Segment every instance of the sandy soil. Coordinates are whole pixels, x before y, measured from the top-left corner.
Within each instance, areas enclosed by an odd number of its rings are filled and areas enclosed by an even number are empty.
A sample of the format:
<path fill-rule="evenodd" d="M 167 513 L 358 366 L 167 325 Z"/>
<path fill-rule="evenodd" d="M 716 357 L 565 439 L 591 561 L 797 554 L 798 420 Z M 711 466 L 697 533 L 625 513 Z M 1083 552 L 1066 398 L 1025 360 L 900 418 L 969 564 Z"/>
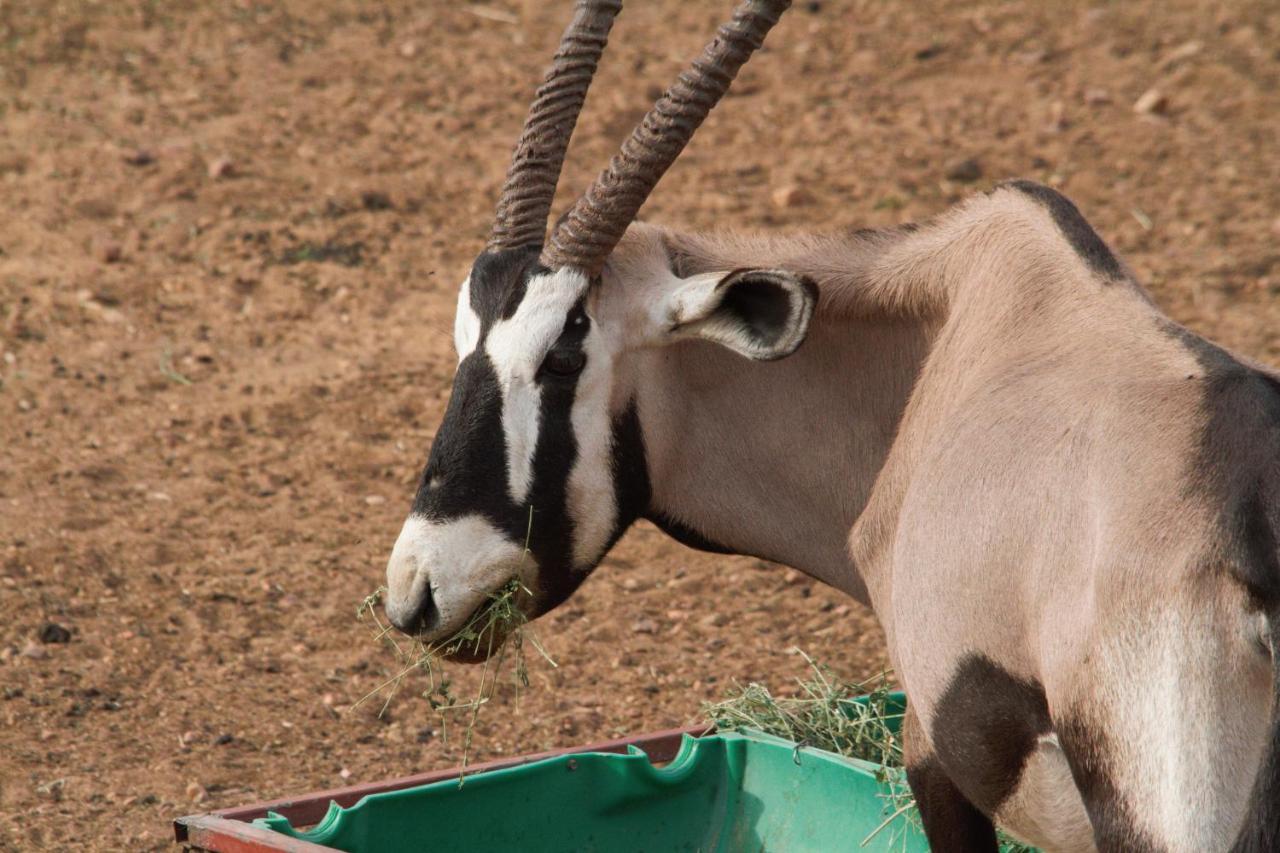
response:
<path fill-rule="evenodd" d="M 164 848 L 174 815 L 456 763 L 460 752 L 412 689 L 384 715 L 346 709 L 386 676 L 393 662 L 354 620 L 354 605 L 378 583 L 449 390 L 454 289 L 483 241 L 511 142 L 569 4 L 495 0 L 488 4 L 327 0 L 187 4 L 173 0 L 0 4 L 0 722 L 0 848 Z M 881 226 L 926 216 L 1006 176 L 1030 176 L 1070 194 L 1176 318 L 1255 358 L 1280 364 L 1280 48 L 1280 9 L 1272 2 L 966 3 L 818 0 L 798 3 L 646 208 L 647 218 L 692 226 Z M 688 723 L 735 678 L 784 682 L 803 668 L 790 649 L 797 644 L 850 677 L 879 669 L 883 642 L 867 611 L 777 566 L 692 553 L 641 525 L 570 603 L 539 626 L 560 669 L 537 664 L 519 709 L 505 693 L 481 720 L 478 758 Z M 728 8 L 727 2 L 636 2 L 621 17 L 571 154 L 564 187 L 579 190 Z M 1156 111 L 1139 114 L 1133 104 L 1155 87 Z"/>

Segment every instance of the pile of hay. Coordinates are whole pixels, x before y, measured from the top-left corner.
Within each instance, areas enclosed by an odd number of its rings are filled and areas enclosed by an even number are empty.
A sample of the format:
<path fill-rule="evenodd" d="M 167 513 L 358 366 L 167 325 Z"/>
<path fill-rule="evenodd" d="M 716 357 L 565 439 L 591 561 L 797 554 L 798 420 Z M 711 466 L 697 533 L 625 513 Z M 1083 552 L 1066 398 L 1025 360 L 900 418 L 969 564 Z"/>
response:
<path fill-rule="evenodd" d="M 796 742 L 798 746 L 819 749 L 881 765 L 876 778 L 887 787 L 886 818 L 864 843 L 902 818 L 920 827 L 920 817 L 905 777 L 901 737 L 897 733 L 903 716 L 897 703 L 890 698 L 892 691 L 887 670 L 876 678 L 855 682 L 840 679 L 798 649 L 812 672 L 807 679 L 797 679 L 798 692 L 793 696 L 776 696 L 763 684 L 734 685 L 729 697 L 719 702 L 704 705 L 703 714 L 721 730 L 752 729 Z M 1031 848 L 999 832 L 1000 853 L 1037 853 Z M 849 701 L 858 695 L 867 697 L 861 702 Z"/>
<path fill-rule="evenodd" d="M 427 644 L 418 637 L 407 643 L 397 640 L 391 627 L 380 619 L 377 606 L 386 590 L 381 587 L 365 599 L 357 609 L 357 618 L 372 623 L 377 641 L 387 643 L 399 661 L 399 671 L 363 697 L 353 708 L 378 695 L 386 695 L 380 714 L 388 707 L 406 677 L 415 670 L 425 671 L 429 680 L 423 695 L 441 718 L 443 738 L 448 738 L 450 715 L 465 714 L 462 767 L 467 767 L 473 734 L 480 710 L 490 700 L 509 661 L 514 664 L 514 681 L 517 692 L 529 684 L 526 656 L 526 640 L 552 667 L 556 666 L 533 632 L 524 613 L 517 605 L 517 597 L 530 592 L 514 578 L 491 596 L 487 605 L 479 609 L 465 625 L 447 639 Z M 445 671 L 446 660 L 459 655 L 483 659 L 480 681 L 475 697 L 461 702 L 453 693 Z"/>

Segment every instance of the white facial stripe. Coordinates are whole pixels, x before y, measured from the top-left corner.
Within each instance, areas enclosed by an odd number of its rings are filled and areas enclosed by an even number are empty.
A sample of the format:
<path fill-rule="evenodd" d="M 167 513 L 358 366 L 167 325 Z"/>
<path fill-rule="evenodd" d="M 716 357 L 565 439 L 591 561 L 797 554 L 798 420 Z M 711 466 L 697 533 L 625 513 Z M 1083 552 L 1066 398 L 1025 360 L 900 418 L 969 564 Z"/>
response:
<path fill-rule="evenodd" d="M 612 357 L 605 333 L 594 323 L 582 345 L 588 361 L 577 383 L 571 419 L 578 448 L 578 455 L 569 477 L 567 493 L 567 510 L 574 523 L 573 559 L 575 568 L 593 567 L 601 558 L 616 524 L 617 510 L 612 468 L 612 428 L 609 401 L 611 390 Z"/>
<path fill-rule="evenodd" d="M 511 541 L 480 515 L 471 515 L 441 523 L 412 514 L 406 521 L 393 549 L 387 568 L 386 613 L 394 624 L 403 625 L 420 609 L 426 596 L 433 596 L 435 615 L 424 628 L 424 640 L 432 641 L 452 636 L 492 593 L 516 576 L 533 577 L 535 573 L 532 555 L 527 555 L 522 545 Z"/>
<path fill-rule="evenodd" d="M 534 380 L 542 359 L 561 334 L 567 314 L 586 291 L 589 282 L 582 273 L 569 269 L 563 269 L 551 274 L 530 279 L 525 297 L 512 317 L 496 322 L 486 337 L 485 350 L 494 366 L 503 395 L 503 424 L 508 450 L 508 467 L 511 498 L 519 504 L 525 500 L 532 482 L 532 465 L 537 442 L 541 392 Z"/>
<path fill-rule="evenodd" d="M 475 349 L 479 339 L 481 328 L 481 321 L 479 315 L 472 307 L 470 301 L 470 280 L 468 276 L 460 288 L 454 328 L 455 346 L 459 363 Z"/>

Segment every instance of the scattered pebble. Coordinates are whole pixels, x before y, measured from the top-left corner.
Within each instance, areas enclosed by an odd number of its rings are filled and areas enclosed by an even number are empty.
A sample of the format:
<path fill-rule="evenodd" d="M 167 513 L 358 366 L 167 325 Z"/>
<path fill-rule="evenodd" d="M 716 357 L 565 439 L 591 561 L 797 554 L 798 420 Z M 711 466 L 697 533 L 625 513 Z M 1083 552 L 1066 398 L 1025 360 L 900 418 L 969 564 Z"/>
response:
<path fill-rule="evenodd" d="M 1184 43 L 1170 51 L 1160 62 L 1161 69 L 1167 69 L 1200 53 L 1203 48 L 1203 43 L 1197 40 L 1193 40 Z"/>
<path fill-rule="evenodd" d="M 235 173 L 235 165 L 231 159 L 226 157 L 220 157 L 210 162 L 207 167 L 209 177 L 216 180 L 233 177 Z"/>
<path fill-rule="evenodd" d="M 46 658 L 49 653 L 45 648 L 34 643 L 29 643 L 22 649 L 22 655 L 30 659 L 39 660 Z"/>
<path fill-rule="evenodd" d="M 386 503 L 386 497 L 379 495 L 369 495 L 364 498 L 365 503 L 370 506 L 379 506 Z"/>
<path fill-rule="evenodd" d="M 968 157 L 950 163 L 945 169 L 944 176 L 950 180 L 967 183 L 979 180 L 983 174 L 982 167 L 976 158 Z"/>
<path fill-rule="evenodd" d="M 400 55 L 405 58 L 413 58 L 418 54 L 419 50 L 417 43 L 411 40 L 402 43 L 399 49 Z"/>
<path fill-rule="evenodd" d="M 784 582 L 788 585 L 796 585 L 803 584 L 806 580 L 806 576 L 802 573 L 794 569 L 787 569 L 784 573 Z"/>
<path fill-rule="evenodd" d="M 627 578 L 622 581 L 623 589 L 630 592 L 638 589 L 640 585 L 638 581 L 634 578 Z"/>
<path fill-rule="evenodd" d="M 633 633 L 651 635 L 656 634 L 658 630 L 657 624 L 653 620 L 646 618 L 639 618 L 631 625 Z"/>
<path fill-rule="evenodd" d="M 384 192 L 373 190 L 365 190 L 360 195 L 360 201 L 363 208 L 368 211 L 380 211 L 393 209 L 394 205 L 390 197 Z"/>
<path fill-rule="evenodd" d="M 71 631 L 67 628 L 57 623 L 49 622 L 44 625 L 40 630 L 38 635 L 41 642 L 47 644 L 65 644 L 71 641 Z"/>
<path fill-rule="evenodd" d="M 185 793 L 188 799 L 193 803 L 200 803 L 207 799 L 208 795 L 207 791 L 203 786 L 196 782 L 192 782 L 185 788 Z"/>
<path fill-rule="evenodd" d="M 128 165 L 139 167 L 149 165 L 155 161 L 155 157 L 152 152 L 144 148 L 139 148 L 126 151 L 122 153 L 122 159 Z"/>
<path fill-rule="evenodd" d="M 1086 88 L 1083 94 L 1083 99 L 1087 106 L 1100 106 L 1110 104 L 1112 100 L 1110 93 L 1105 89 L 1096 87 Z"/>
<path fill-rule="evenodd" d="M 1150 115 L 1157 115 L 1164 114 L 1168 106 L 1168 100 L 1166 95 L 1156 88 L 1151 88 L 1142 94 L 1133 105 L 1134 111 L 1139 114 Z"/>
<path fill-rule="evenodd" d="M 350 770 L 344 767 L 345 768 L 341 768 L 338 775 L 344 780 L 349 780 L 352 774 Z"/>
<path fill-rule="evenodd" d="M 781 208 L 795 208 L 811 203 L 813 199 L 811 194 L 802 187 L 792 184 L 777 188 L 772 194 L 772 200 L 775 206 Z"/>

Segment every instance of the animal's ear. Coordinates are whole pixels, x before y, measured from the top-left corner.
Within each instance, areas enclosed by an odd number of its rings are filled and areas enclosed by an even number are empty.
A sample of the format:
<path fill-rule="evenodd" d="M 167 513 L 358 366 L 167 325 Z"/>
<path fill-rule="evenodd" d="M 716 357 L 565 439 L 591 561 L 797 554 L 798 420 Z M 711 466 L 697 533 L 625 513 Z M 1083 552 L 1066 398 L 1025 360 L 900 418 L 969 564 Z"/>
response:
<path fill-rule="evenodd" d="M 744 356 L 757 360 L 776 360 L 792 354 L 804 340 L 817 302 L 818 290 L 811 280 L 783 270 L 767 269 L 744 269 L 731 272 L 696 275 L 681 281 L 668 295 L 666 317 L 669 338 L 700 338 L 718 343 Z"/>

